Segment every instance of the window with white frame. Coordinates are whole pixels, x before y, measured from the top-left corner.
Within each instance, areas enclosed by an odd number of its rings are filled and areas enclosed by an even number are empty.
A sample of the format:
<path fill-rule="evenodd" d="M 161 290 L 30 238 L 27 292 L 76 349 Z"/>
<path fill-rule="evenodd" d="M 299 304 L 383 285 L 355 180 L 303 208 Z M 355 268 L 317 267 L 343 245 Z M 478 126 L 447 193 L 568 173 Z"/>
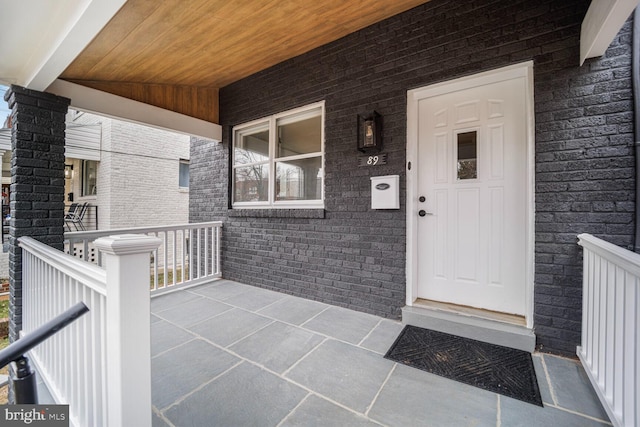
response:
<path fill-rule="evenodd" d="M 81 196 L 92 196 L 97 194 L 97 167 L 98 163 L 96 161 L 88 160 L 82 160 L 82 165 Z"/>
<path fill-rule="evenodd" d="M 179 161 L 179 188 L 189 188 L 189 160 L 181 159 Z"/>
<path fill-rule="evenodd" d="M 324 123 L 324 101 L 298 109 L 274 115 L 260 120 L 234 127 L 233 132 L 233 193 L 233 207 L 310 208 L 323 207 Z"/>

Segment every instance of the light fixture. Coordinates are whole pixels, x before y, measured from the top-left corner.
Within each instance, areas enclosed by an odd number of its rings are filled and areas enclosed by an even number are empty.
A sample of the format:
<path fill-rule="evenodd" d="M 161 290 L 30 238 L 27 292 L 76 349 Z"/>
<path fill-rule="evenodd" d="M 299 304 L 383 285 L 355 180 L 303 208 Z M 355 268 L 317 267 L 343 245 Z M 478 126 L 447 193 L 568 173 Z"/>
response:
<path fill-rule="evenodd" d="M 379 151 L 382 149 L 382 116 L 375 111 L 365 115 L 358 115 L 358 138 L 357 149 L 362 152 Z"/>
<path fill-rule="evenodd" d="M 72 177 L 73 165 L 69 165 L 65 164 L 64 173 L 65 179 L 71 179 Z"/>

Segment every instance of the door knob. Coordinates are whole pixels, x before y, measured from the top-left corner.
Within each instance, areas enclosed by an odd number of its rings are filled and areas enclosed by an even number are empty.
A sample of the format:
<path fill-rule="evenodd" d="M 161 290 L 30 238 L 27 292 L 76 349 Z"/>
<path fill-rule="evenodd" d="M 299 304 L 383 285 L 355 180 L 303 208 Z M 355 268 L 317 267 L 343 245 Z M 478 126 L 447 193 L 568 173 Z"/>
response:
<path fill-rule="evenodd" d="M 424 211 L 426 210 L 420 210 L 418 213 L 419 216 L 423 217 L 427 215 L 433 215 L 433 213 L 429 212 Z"/>

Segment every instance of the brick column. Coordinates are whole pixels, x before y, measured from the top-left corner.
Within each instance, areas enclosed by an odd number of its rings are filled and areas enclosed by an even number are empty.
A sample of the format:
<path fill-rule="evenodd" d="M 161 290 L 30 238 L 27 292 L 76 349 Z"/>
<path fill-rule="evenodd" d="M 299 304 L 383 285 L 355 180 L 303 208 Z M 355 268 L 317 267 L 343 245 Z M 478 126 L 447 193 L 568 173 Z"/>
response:
<path fill-rule="evenodd" d="M 4 96 L 11 110 L 12 133 L 11 140 L 12 151 L 11 166 L 11 191 L 10 202 L 11 216 L 9 236 L 9 265 L 11 309 L 9 327 L 10 342 L 16 341 L 22 326 L 22 258 L 17 239 L 23 236 L 30 236 L 57 249 L 63 249 L 64 229 L 64 171 L 65 119 L 70 100 L 65 98 L 12 85 Z"/>

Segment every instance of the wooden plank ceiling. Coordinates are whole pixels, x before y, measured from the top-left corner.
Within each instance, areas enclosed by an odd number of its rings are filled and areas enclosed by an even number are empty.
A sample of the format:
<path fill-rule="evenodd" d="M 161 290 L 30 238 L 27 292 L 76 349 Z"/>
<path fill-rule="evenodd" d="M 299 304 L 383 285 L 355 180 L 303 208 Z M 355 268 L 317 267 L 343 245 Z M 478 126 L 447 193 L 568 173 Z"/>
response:
<path fill-rule="evenodd" d="M 97 36 L 61 75 L 62 79 L 212 122 L 218 123 L 218 90 L 226 85 L 428 1 L 424 0 L 400 0 L 386 1 L 364 0 L 129 0 Z"/>

